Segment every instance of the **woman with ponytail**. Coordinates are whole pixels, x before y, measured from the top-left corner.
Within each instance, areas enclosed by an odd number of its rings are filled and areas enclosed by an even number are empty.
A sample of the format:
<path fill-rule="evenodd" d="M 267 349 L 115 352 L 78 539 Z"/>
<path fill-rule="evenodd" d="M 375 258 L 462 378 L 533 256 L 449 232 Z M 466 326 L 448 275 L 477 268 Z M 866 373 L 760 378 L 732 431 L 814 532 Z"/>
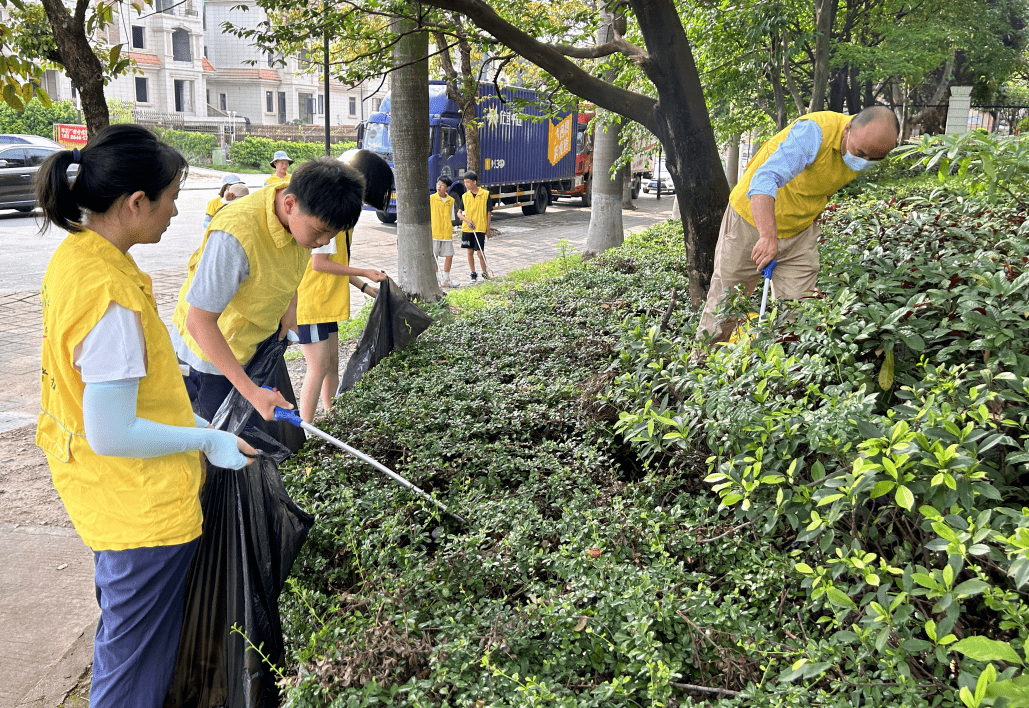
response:
<path fill-rule="evenodd" d="M 230 433 L 213 430 L 193 413 L 167 330 L 158 315 L 149 277 L 139 269 L 127 251 L 137 244 L 158 243 L 176 212 L 175 200 L 189 167 L 182 156 L 143 127 L 117 124 L 104 130 L 83 148 L 55 153 L 38 169 L 36 188 L 45 223 L 70 232 L 50 260 L 41 291 L 44 330 L 41 379 L 41 409 L 35 442 L 46 453 L 55 486 L 81 538 L 94 551 L 96 596 L 102 612 L 96 634 L 90 704 L 94 708 L 161 708 L 171 682 L 182 624 L 186 575 L 201 532 L 199 493 L 202 477 L 200 450 L 217 466 L 238 469 L 254 451 Z M 68 167 L 78 164 L 77 176 L 69 182 Z"/>

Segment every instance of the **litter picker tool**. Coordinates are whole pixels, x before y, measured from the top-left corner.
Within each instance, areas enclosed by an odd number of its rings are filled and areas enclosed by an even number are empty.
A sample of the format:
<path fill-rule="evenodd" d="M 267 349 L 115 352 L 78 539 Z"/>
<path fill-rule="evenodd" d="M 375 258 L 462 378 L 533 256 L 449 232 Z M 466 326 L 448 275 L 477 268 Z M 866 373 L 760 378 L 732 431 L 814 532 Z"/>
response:
<path fill-rule="evenodd" d="M 772 273 L 778 262 L 774 259 L 761 271 L 764 278 L 763 292 L 758 320 L 762 320 L 765 313 L 770 286 Z"/>
<path fill-rule="evenodd" d="M 432 497 L 418 487 L 376 460 L 301 419 L 297 411 L 275 407 L 275 420 L 288 422 L 338 447 L 354 457 L 365 462 L 384 474 L 394 481 L 419 495 L 433 504 L 443 512 L 467 527 L 468 522 L 460 516 L 448 510 L 447 506 Z"/>
<path fill-rule="evenodd" d="M 486 272 L 484 274 L 484 280 L 487 276 L 487 272 L 489 278 L 495 277 L 493 271 L 489 268 L 487 259 L 486 259 L 482 244 L 478 236 L 478 232 L 472 231 L 476 243 L 479 247 L 479 253 L 484 263 Z"/>

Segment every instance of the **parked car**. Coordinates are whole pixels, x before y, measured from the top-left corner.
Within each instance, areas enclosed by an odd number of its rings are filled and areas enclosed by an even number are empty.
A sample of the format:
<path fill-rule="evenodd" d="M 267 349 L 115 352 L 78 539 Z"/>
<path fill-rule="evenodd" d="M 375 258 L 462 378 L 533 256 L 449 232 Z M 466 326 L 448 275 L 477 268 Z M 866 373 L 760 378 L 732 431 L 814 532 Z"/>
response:
<path fill-rule="evenodd" d="M 657 192 L 659 181 L 661 194 L 674 194 L 675 190 L 673 182 L 664 162 L 662 161 L 653 169 L 649 176 L 643 182 L 643 191 L 646 193 Z"/>
<path fill-rule="evenodd" d="M 30 134 L 0 134 L 0 145 L 9 144 L 34 145 L 50 147 L 64 149 L 59 143 L 47 138 Z"/>
<path fill-rule="evenodd" d="M 32 211 L 36 204 L 34 179 L 40 165 L 49 155 L 65 148 L 59 145 L 51 146 L 27 142 L 0 144 L 0 209 L 16 209 L 22 212 Z"/>

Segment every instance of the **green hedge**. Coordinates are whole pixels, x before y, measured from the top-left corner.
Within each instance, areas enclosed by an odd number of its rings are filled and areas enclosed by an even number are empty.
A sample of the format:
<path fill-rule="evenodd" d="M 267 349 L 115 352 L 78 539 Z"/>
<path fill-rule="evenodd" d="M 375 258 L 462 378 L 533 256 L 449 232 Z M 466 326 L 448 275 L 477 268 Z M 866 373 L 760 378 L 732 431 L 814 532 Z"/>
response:
<path fill-rule="evenodd" d="M 78 114 L 71 101 L 53 101 L 50 106 L 45 106 L 37 99 L 32 99 L 22 111 L 17 111 L 4 102 L 0 100 L 0 133 L 30 134 L 48 138 L 54 139 L 53 123 L 79 124 Z"/>
<path fill-rule="evenodd" d="M 250 136 L 242 140 L 234 142 L 230 147 L 229 158 L 234 163 L 254 168 L 270 168 L 269 164 L 274 153 L 279 150 L 285 150 L 296 163 L 325 155 L 323 142 L 296 142 L 272 140 L 267 138 Z M 347 142 L 333 145 L 333 154 L 338 155 L 348 149 L 355 147 L 354 143 Z"/>
<path fill-rule="evenodd" d="M 183 153 L 191 163 L 204 162 L 210 162 L 212 151 L 219 145 L 216 136 L 204 133 L 155 128 L 158 137 Z"/>

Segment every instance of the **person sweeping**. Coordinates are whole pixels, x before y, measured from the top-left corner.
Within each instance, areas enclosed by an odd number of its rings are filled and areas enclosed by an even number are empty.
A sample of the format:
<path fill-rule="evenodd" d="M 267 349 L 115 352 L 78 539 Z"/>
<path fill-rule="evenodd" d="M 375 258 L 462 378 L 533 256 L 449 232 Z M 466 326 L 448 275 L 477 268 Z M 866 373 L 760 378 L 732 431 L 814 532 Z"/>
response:
<path fill-rule="evenodd" d="M 219 467 L 241 469 L 254 450 L 232 434 L 207 428 L 207 421 L 194 416 L 168 333 L 158 314 L 149 276 L 138 268 L 128 251 L 137 244 L 157 244 L 177 211 L 175 201 L 188 168 L 184 157 L 145 128 L 126 124 L 107 127 L 83 148 L 56 152 L 40 166 L 35 186 L 44 223 L 70 232 L 50 259 L 41 290 L 44 337 L 41 355 L 41 408 L 35 442 L 45 452 L 56 488 L 80 537 L 94 551 L 96 596 L 101 612 L 96 634 L 90 700 L 92 708 L 160 708 L 165 701 L 174 668 L 183 618 L 185 580 L 202 527 L 199 491 L 203 477 L 200 450 Z M 77 163 L 77 178 L 70 184 L 66 170 Z"/>

